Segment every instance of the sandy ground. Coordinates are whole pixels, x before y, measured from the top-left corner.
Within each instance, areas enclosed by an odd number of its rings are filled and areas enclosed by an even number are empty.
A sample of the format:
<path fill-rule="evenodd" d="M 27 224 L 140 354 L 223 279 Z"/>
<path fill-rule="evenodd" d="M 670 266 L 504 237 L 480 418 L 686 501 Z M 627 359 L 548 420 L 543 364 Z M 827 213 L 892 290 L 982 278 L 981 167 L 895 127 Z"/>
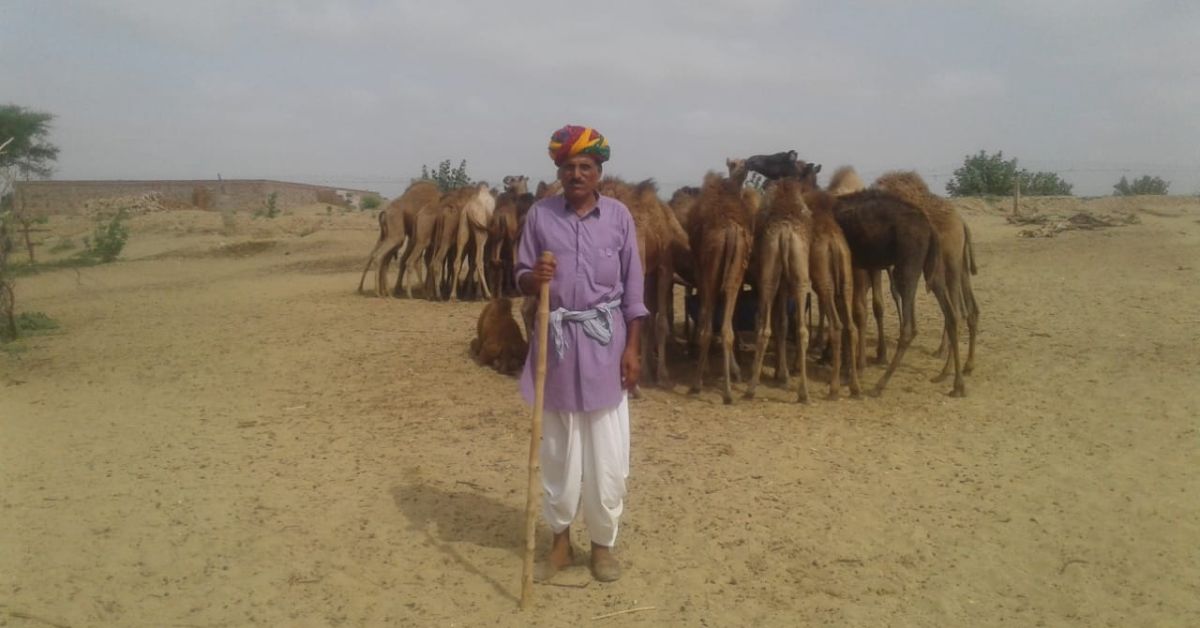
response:
<path fill-rule="evenodd" d="M 724 407 L 714 386 L 691 398 L 682 383 L 633 403 L 633 472 L 619 547 L 627 570 L 618 584 L 593 583 L 582 566 L 564 575 L 563 586 L 538 586 L 534 611 L 517 611 L 529 418 L 513 380 L 474 366 L 466 353 L 480 303 L 446 304 L 359 296 L 353 290 L 375 234 L 373 216 L 312 210 L 271 220 L 177 211 L 138 216 L 123 260 L 101 267 L 51 272 L 19 280 L 20 306 L 55 318 L 63 327 L 0 350 L 0 626 L 630 625 L 635 626 L 1198 626 L 1200 617 L 1200 203 L 1180 199 L 1060 200 L 1063 211 L 1127 209 L 1142 219 L 1133 226 L 1022 239 L 994 205 L 977 200 L 962 205 L 976 239 L 980 273 L 974 280 L 983 313 L 978 365 L 964 400 L 947 398 L 948 384 L 932 384 L 939 325 L 931 299 L 922 294 L 918 340 L 883 398 L 796 405 L 791 392 L 767 385 L 757 400 Z M 85 234 L 90 225 L 56 218 L 50 225 L 58 235 Z M 643 606 L 655 609 L 592 621 L 594 616 Z M 824 393 L 825 370 L 813 366 L 814 392 Z M 863 381 L 872 385 L 883 371 L 871 366 Z"/>

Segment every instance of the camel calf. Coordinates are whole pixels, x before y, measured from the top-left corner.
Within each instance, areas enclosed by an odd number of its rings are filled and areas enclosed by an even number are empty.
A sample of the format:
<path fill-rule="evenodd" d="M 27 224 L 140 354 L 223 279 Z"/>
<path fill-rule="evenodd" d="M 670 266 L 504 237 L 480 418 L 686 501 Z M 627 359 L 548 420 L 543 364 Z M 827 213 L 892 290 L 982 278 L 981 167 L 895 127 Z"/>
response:
<path fill-rule="evenodd" d="M 477 337 L 471 342 L 470 349 L 478 364 L 491 367 L 503 374 L 513 374 L 522 368 L 528 351 L 528 345 L 512 313 L 512 299 L 501 297 L 490 300 L 481 312 L 477 325 Z"/>

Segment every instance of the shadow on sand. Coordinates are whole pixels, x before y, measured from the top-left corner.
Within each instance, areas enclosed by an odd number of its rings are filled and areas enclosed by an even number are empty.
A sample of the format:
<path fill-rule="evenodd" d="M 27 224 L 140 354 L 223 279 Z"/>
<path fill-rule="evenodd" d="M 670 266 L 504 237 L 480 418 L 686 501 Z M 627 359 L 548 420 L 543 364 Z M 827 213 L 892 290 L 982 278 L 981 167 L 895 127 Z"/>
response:
<path fill-rule="evenodd" d="M 456 549 L 455 544 L 460 543 L 506 550 L 515 556 L 521 556 L 524 546 L 524 512 L 485 495 L 469 486 L 462 490 L 453 490 L 428 484 L 395 485 L 390 491 L 397 509 L 410 521 L 413 530 L 425 536 L 428 541 L 457 562 L 467 572 L 487 581 L 500 595 L 516 601 L 514 593 L 472 563 Z"/>

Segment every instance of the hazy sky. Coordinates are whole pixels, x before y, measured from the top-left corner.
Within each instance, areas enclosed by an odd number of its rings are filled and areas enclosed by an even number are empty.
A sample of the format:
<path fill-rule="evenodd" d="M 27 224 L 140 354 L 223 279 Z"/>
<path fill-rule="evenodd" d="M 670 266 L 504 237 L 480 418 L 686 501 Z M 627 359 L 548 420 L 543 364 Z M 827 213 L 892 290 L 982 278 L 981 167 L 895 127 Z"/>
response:
<path fill-rule="evenodd" d="M 1121 174 L 1163 176 L 1179 194 L 1200 192 L 1200 1 L 1124 2 L 1093 0 L 790 2 L 784 0 L 591 2 L 424 2 L 195 0 L 0 0 L 0 100 L 54 113 L 52 141 L 62 148 L 55 178 L 268 178 L 337 184 L 397 194 L 424 164 L 466 158 L 471 176 L 495 182 L 505 174 L 553 177 L 545 147 L 551 131 L 567 122 L 595 126 L 610 139 L 613 153 L 605 173 L 659 180 L 665 196 L 678 186 L 697 183 L 707 169 L 723 169 L 724 157 L 792 149 L 827 168 L 853 163 L 868 179 L 890 168 L 917 168 L 940 190 L 967 153 L 1002 150 L 1030 169 L 1057 171 L 1084 195 L 1107 194 Z"/>

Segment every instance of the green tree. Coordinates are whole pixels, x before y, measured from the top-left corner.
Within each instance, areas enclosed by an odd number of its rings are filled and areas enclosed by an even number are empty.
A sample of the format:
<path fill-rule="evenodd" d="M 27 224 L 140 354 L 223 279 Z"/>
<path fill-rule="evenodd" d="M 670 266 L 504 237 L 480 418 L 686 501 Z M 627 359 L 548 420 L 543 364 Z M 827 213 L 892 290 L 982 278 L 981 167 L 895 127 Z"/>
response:
<path fill-rule="evenodd" d="M 1073 186 L 1060 178 L 1058 174 L 1050 172 L 1034 172 L 1018 168 L 1018 160 L 1014 158 L 1005 161 L 1002 150 L 992 155 L 982 150 L 978 154 L 965 156 L 963 165 L 954 171 L 953 178 L 947 183 L 946 190 L 952 196 L 1000 196 L 1012 194 L 1015 182 L 1020 181 L 1021 193 L 1032 196 L 1045 195 L 1071 195 Z"/>
<path fill-rule="evenodd" d="M 1115 196 L 1148 195 L 1167 195 L 1170 183 L 1156 176 L 1143 175 L 1142 177 L 1134 180 L 1132 184 L 1128 181 L 1126 177 L 1122 176 L 1119 182 L 1113 186 Z"/>
<path fill-rule="evenodd" d="M 452 168 L 448 159 L 439 163 L 436 171 L 430 172 L 426 165 L 422 165 L 422 173 L 421 178 L 434 181 L 442 192 L 450 191 L 471 185 L 472 181 L 467 172 L 466 159 L 462 160 L 457 168 Z"/>
<path fill-rule="evenodd" d="M 382 203 L 382 199 L 378 195 L 371 194 L 363 197 L 360 204 L 362 210 L 371 211 L 369 210 L 374 210 L 380 207 Z"/>
<path fill-rule="evenodd" d="M 45 221 L 45 217 L 36 215 L 28 209 L 22 198 L 14 198 L 13 188 L 16 181 L 48 177 L 52 172 L 52 164 L 57 158 L 59 149 L 47 140 L 53 115 L 11 104 L 0 105 L 0 144 L 8 143 L 0 153 L 0 203 L 8 207 L 12 213 L 10 219 L 20 226 L 30 260 L 34 262 L 34 249 L 30 233 L 33 225 Z"/>
<path fill-rule="evenodd" d="M 966 156 L 962 167 L 955 170 L 952 179 L 947 183 L 946 190 L 952 196 L 1010 195 L 1017 172 L 1017 159 L 1004 160 L 1002 150 L 991 156 L 982 150 L 978 154 Z"/>

